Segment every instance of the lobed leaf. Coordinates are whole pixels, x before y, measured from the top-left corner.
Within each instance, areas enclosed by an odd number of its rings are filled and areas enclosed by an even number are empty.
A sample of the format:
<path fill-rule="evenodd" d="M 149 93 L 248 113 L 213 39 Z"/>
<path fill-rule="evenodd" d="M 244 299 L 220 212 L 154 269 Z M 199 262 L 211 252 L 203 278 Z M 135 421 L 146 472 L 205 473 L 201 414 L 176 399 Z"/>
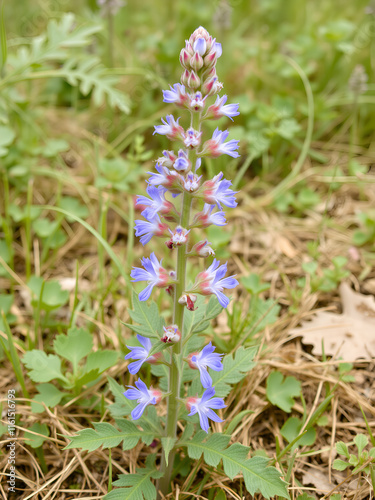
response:
<path fill-rule="evenodd" d="M 128 328 L 146 337 L 160 339 L 163 333 L 163 327 L 165 324 L 164 319 L 159 314 L 158 306 L 152 301 L 149 307 L 146 302 L 139 301 L 137 293 L 133 290 L 133 310 L 128 310 L 129 314 L 134 322 L 139 323 L 139 325 L 124 323 Z"/>
<path fill-rule="evenodd" d="M 152 484 L 151 479 L 155 479 L 161 477 L 161 473 L 157 469 L 155 463 L 155 455 L 149 455 L 146 460 L 146 468 L 138 468 L 136 474 L 123 474 L 119 475 L 119 479 L 113 483 L 116 486 L 125 487 L 123 488 L 115 489 L 103 497 L 103 500 L 155 500 L 157 494 L 155 486 Z"/>
<path fill-rule="evenodd" d="M 230 436 L 221 434 L 211 434 L 205 442 L 204 439 L 207 434 L 203 431 L 199 431 L 192 440 L 180 442 L 179 444 L 187 447 L 190 458 L 198 459 L 203 455 L 204 460 L 208 465 L 216 467 L 222 461 L 225 474 L 232 480 L 238 474 L 242 472 L 247 490 L 252 496 L 258 491 L 267 499 L 273 496 L 278 495 L 284 498 L 289 498 L 285 482 L 280 478 L 281 474 L 275 467 L 268 466 L 268 458 L 256 456 L 247 460 L 247 458 L 250 448 L 237 443 L 232 444 L 228 449 L 227 446 L 230 440 Z"/>
<path fill-rule="evenodd" d="M 120 430 L 117 429 L 109 423 L 104 422 L 94 423 L 94 429 L 84 429 L 79 431 L 77 435 L 72 437 L 70 442 L 65 449 L 80 448 L 90 451 L 94 451 L 102 445 L 103 449 L 116 447 L 123 441 L 123 450 L 128 450 L 134 448 L 140 439 L 154 439 L 155 436 L 153 431 L 138 428 L 134 423 L 124 419 L 115 419 L 116 423 Z"/>
<path fill-rule="evenodd" d="M 61 361 L 59 357 L 51 354 L 47 355 L 44 351 L 33 349 L 33 350 L 26 352 L 23 358 L 23 361 L 28 369 L 32 371 L 28 372 L 30 377 L 34 382 L 49 382 L 52 380 L 59 379 L 67 383 L 67 379 L 63 375 L 61 371 Z"/>
<path fill-rule="evenodd" d="M 219 397 L 224 397 L 228 395 L 231 390 L 231 384 L 237 383 L 245 377 L 246 375 L 255 365 L 252 361 L 258 349 L 257 347 L 248 347 L 250 348 L 240 347 L 235 353 L 226 355 L 223 359 L 223 370 L 218 372 L 210 372 L 213 382 L 212 384 L 215 388 L 215 395 Z"/>
<path fill-rule="evenodd" d="M 293 397 L 299 396 L 301 392 L 301 383 L 294 377 L 291 376 L 284 378 L 281 372 L 275 371 L 268 376 L 266 386 L 266 394 L 267 398 L 273 405 L 277 406 L 289 414 L 294 404 L 294 400 Z"/>

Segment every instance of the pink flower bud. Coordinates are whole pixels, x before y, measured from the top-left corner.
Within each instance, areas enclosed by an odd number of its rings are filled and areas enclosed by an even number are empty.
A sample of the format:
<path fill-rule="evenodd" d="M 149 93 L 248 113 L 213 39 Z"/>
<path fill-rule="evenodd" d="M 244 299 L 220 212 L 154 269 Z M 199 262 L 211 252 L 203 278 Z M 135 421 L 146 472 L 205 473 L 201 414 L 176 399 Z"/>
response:
<path fill-rule="evenodd" d="M 188 85 L 190 73 L 186 68 L 185 70 L 181 77 L 181 82 L 184 86 L 188 87 Z"/>
<path fill-rule="evenodd" d="M 191 71 L 188 79 L 187 86 L 191 89 L 196 90 L 200 85 L 200 79 L 195 72 L 196 71 Z"/>
<path fill-rule="evenodd" d="M 191 57 L 187 51 L 186 49 L 182 49 L 180 53 L 180 62 L 183 67 L 188 70 L 190 69 L 189 62 L 189 61 Z M 203 65 L 203 60 L 202 63 Z"/>
<path fill-rule="evenodd" d="M 196 71 L 200 70 L 203 66 L 204 63 L 203 60 L 202 56 L 197 52 L 196 51 L 194 55 L 190 60 L 190 67 Z"/>

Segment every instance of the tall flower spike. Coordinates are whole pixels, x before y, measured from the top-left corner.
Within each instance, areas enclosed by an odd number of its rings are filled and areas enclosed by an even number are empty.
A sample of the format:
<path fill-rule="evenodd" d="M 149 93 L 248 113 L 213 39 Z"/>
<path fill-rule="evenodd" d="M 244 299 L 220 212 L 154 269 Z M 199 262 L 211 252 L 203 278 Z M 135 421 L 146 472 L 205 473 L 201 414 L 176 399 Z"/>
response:
<path fill-rule="evenodd" d="M 209 424 L 208 419 L 212 420 L 216 422 L 223 422 L 223 420 L 212 410 L 217 409 L 221 409 L 226 407 L 223 399 L 218 397 L 213 397 L 215 394 L 215 388 L 209 388 L 203 394 L 202 398 L 192 397 L 187 399 L 187 407 L 190 412 L 189 417 L 197 413 L 198 413 L 201 427 L 207 434 L 209 429 Z"/>
<path fill-rule="evenodd" d="M 147 287 L 139 293 L 139 300 L 143 301 L 147 300 L 150 296 L 154 287 L 166 287 L 170 282 L 170 277 L 168 273 L 161 265 L 161 261 L 159 262 L 154 253 L 151 253 L 150 258 L 142 258 L 142 264 L 144 267 L 144 269 L 140 268 L 133 268 L 131 272 L 131 276 L 133 282 L 143 281 L 147 281 L 148 283 Z"/>

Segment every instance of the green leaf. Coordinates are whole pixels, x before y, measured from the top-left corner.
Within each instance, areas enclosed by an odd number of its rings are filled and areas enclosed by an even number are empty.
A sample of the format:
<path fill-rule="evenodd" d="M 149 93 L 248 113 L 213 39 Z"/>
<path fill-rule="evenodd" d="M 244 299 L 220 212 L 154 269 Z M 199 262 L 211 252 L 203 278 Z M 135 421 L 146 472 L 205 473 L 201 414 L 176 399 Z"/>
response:
<path fill-rule="evenodd" d="M 177 438 L 169 437 L 162 437 L 161 440 L 165 457 L 166 463 L 168 467 L 168 460 L 170 451 L 172 450 L 177 440 Z"/>
<path fill-rule="evenodd" d="M 118 352 L 109 350 L 100 350 L 92 353 L 88 355 L 86 364 L 84 370 L 86 372 L 93 370 L 98 370 L 99 374 L 103 372 L 114 365 L 117 361 L 119 357 Z"/>
<path fill-rule="evenodd" d="M 156 303 L 152 302 L 149 307 L 145 302 L 139 301 L 137 293 L 133 289 L 133 310 L 128 310 L 130 317 L 131 315 L 132 320 L 140 324 L 138 325 L 123 323 L 132 330 L 146 337 L 160 339 L 163 334 L 163 327 L 165 324 L 164 319 L 159 315 L 159 311 Z"/>
<path fill-rule="evenodd" d="M 119 475 L 119 479 L 113 483 L 115 486 L 126 487 L 113 490 L 102 498 L 104 500 L 155 500 L 157 494 L 155 486 L 152 484 L 151 479 L 161 478 L 162 473 L 157 470 L 155 463 L 156 456 L 154 454 L 148 456 L 146 460 L 146 467 L 137 469 L 136 474 L 123 474 Z"/>
<path fill-rule="evenodd" d="M 242 421 L 245 416 L 254 413 L 254 411 L 252 410 L 244 410 L 240 412 L 239 412 L 230 422 L 223 432 L 224 434 L 231 435 L 236 428 L 238 424 Z"/>
<path fill-rule="evenodd" d="M 76 198 L 71 197 L 67 196 L 63 196 L 59 201 L 58 206 L 80 218 L 85 219 L 89 215 L 89 211 L 87 207 L 83 204 Z M 69 223 L 73 223 L 74 219 L 67 215 L 66 218 Z"/>
<path fill-rule="evenodd" d="M 39 403 L 44 403 L 47 407 L 52 408 L 59 404 L 61 400 L 67 393 L 62 392 L 53 385 L 54 384 L 46 383 L 45 384 L 41 384 L 36 387 L 39 393 L 33 399 L 31 404 L 31 408 L 33 413 L 42 413 L 44 410 L 44 405 Z"/>
<path fill-rule="evenodd" d="M 142 438 L 154 439 L 155 436 L 153 432 L 149 430 L 141 430 L 133 423 L 125 419 L 115 419 L 116 424 L 120 430 L 117 429 L 109 423 L 103 422 L 95 423 L 93 424 L 95 429 L 86 429 L 80 430 L 76 436 L 71 437 L 71 441 L 64 449 L 81 448 L 84 450 L 93 451 L 97 449 L 101 446 L 105 449 L 116 447 L 123 441 L 123 450 L 133 449 Z"/>
<path fill-rule="evenodd" d="M 280 479 L 281 474 L 276 468 L 267 466 L 270 459 L 257 456 L 247 459 L 250 448 L 237 443 L 232 444 L 228 449 L 227 446 L 230 440 L 230 436 L 219 434 L 212 434 L 205 442 L 206 433 L 203 431 L 199 431 L 192 440 L 185 442 L 180 442 L 179 445 L 187 447 L 190 458 L 199 459 L 202 455 L 206 463 L 211 466 L 216 467 L 222 461 L 225 474 L 232 480 L 238 473 L 242 472 L 247 490 L 252 496 L 256 492 L 260 492 L 267 499 L 273 496 L 278 495 L 284 498 L 289 498 L 285 482 Z"/>
<path fill-rule="evenodd" d="M 240 280 L 242 284 L 248 292 L 254 295 L 259 295 L 260 293 L 269 289 L 271 285 L 268 283 L 262 283 L 258 274 L 254 273 L 251 273 L 250 275 L 240 278 Z"/>
<path fill-rule="evenodd" d="M 107 69 L 100 63 L 100 59 L 95 56 L 90 56 L 86 55 L 79 57 L 70 57 L 63 66 L 60 71 L 70 84 L 74 86 L 79 86 L 81 93 L 86 96 L 91 92 L 95 106 L 101 106 L 106 98 L 110 107 L 118 109 L 127 114 L 130 112 L 129 99 L 126 94 L 115 87 L 119 80 L 117 76 L 109 74 Z"/>
<path fill-rule="evenodd" d="M 14 130 L 9 127 L 5 125 L 0 125 L 0 157 L 2 157 L 6 155 L 8 151 L 7 146 L 8 146 L 13 142 L 15 138 L 15 134 Z"/>
<path fill-rule="evenodd" d="M 54 339 L 54 349 L 57 354 L 71 362 L 76 373 L 79 361 L 91 352 L 93 345 L 93 339 L 91 334 L 86 329 L 74 327 L 68 330 L 67 335 L 61 334 Z"/>
<path fill-rule="evenodd" d="M 296 439 L 300 433 L 303 426 L 303 422 L 299 418 L 295 417 L 290 417 L 284 424 L 281 429 L 281 433 L 284 438 L 290 443 Z M 314 428 L 310 427 L 304 435 L 294 444 L 300 446 L 309 445 L 313 445 L 315 441 L 316 437 L 316 432 Z"/>
<path fill-rule="evenodd" d="M 298 500 L 316 500 L 316 498 L 314 497 L 309 496 L 307 493 L 303 493 L 302 495 L 297 495 L 299 496 L 295 499 Z"/>
<path fill-rule="evenodd" d="M 335 459 L 332 466 L 333 468 L 333 469 L 342 471 L 346 469 L 349 465 L 348 463 L 340 459 Z"/>
<path fill-rule="evenodd" d="M 240 347 L 235 353 L 226 355 L 223 359 L 223 370 L 219 372 L 211 372 L 211 375 L 215 389 L 215 395 L 218 397 L 224 397 L 228 395 L 231 390 L 231 384 L 235 384 L 242 380 L 255 365 L 252 361 L 258 349 L 257 347 L 252 347 L 248 348 Z"/>
<path fill-rule="evenodd" d="M 366 447 L 368 443 L 368 437 L 362 434 L 357 434 L 354 438 L 354 443 L 356 444 L 358 451 L 358 457 L 362 452 L 362 450 Z"/>
<path fill-rule="evenodd" d="M 34 220 L 32 224 L 32 227 L 38 237 L 42 238 L 46 238 L 48 237 L 55 232 L 58 227 L 59 223 L 56 221 L 51 221 L 48 219 L 44 218 L 40 218 L 35 220 Z"/>
<path fill-rule="evenodd" d="M 23 362 L 30 371 L 28 376 L 35 382 L 49 382 L 55 379 L 59 379 L 65 382 L 68 382 L 61 371 L 61 361 L 59 357 L 53 354 L 48 355 L 43 351 L 34 349 L 25 353 L 23 358 Z"/>
<path fill-rule="evenodd" d="M 294 403 L 293 397 L 299 396 L 301 392 L 301 383 L 296 378 L 291 376 L 284 378 L 280 372 L 274 371 L 268 376 L 266 386 L 266 394 L 267 398 L 273 405 L 277 406 L 289 414 Z"/>
<path fill-rule="evenodd" d="M 26 444 L 27 444 L 33 448 L 39 448 L 44 442 L 49 435 L 49 427 L 45 424 L 35 423 L 28 429 L 44 436 L 37 436 L 27 431 L 25 432 L 24 436 Z"/>
<path fill-rule="evenodd" d="M 345 456 L 349 459 L 350 456 L 347 445 L 344 442 L 340 441 L 341 442 L 337 442 L 335 446 L 338 453 Z"/>
<path fill-rule="evenodd" d="M 61 286 L 58 282 L 54 281 L 44 282 L 43 294 L 42 292 L 43 278 L 34 276 L 29 279 L 28 286 L 33 293 L 35 297 L 32 301 L 33 306 L 36 307 L 40 300 L 42 309 L 48 310 L 52 310 L 58 308 L 62 306 L 68 301 L 69 297 L 69 292 L 65 290 L 62 290 Z"/>

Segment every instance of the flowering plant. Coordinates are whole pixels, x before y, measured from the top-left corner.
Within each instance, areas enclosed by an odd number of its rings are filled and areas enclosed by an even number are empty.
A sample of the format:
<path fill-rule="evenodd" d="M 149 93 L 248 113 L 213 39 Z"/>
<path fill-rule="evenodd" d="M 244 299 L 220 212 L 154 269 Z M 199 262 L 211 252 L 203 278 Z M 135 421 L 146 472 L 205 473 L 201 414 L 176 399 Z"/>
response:
<path fill-rule="evenodd" d="M 120 431 L 106 423 L 95 424 L 95 430 L 85 430 L 71 440 L 69 447 L 80 447 L 91 450 L 100 446 L 111 447 L 123 442 L 123 449 L 132 449 L 141 438 L 145 444 L 161 447 L 147 458 L 146 467 L 133 474 L 122 475 L 114 484 L 119 487 L 106 495 L 105 499 L 161 498 L 171 492 L 175 464 L 181 463 L 178 452 L 184 448 L 191 459 L 203 458 L 209 466 L 217 466 L 222 460 L 225 474 L 232 479 L 239 473 L 243 474 L 247 490 L 252 494 L 258 491 L 266 498 L 277 495 L 288 499 L 286 485 L 277 469 L 268 465 L 268 459 L 260 456 L 248 457 L 250 449 L 236 442 L 229 447 L 230 433 L 222 433 L 226 406 L 224 399 L 231 390 L 230 385 L 239 382 L 253 366 L 252 360 L 257 348 L 240 348 L 234 353 L 223 357 L 210 342 L 206 345 L 199 333 L 204 333 L 210 320 L 230 303 L 224 292 L 237 286 L 235 275 L 227 276 L 227 265 L 215 260 L 196 276 L 192 285 L 187 284 L 187 260 L 198 257 L 207 258 L 216 255 L 206 238 L 193 244 L 193 233 L 212 225 L 223 226 L 227 223 L 223 207 L 236 207 L 237 201 L 230 182 L 220 173 L 208 181 L 198 174 L 203 159 L 227 155 L 237 159 L 238 140 L 227 140 L 229 132 L 216 129 L 211 137 L 205 140 L 202 126 L 206 120 L 216 120 L 222 117 L 232 118 L 238 115 L 238 104 L 227 104 L 227 95 L 218 96 L 222 88 L 216 73 L 216 63 L 222 52 L 221 45 L 201 26 L 190 37 L 179 55 L 183 71 L 180 82 L 163 91 L 164 101 L 187 111 L 190 116 L 190 125 L 185 129 L 171 113 L 153 132 L 180 144 L 178 151 L 166 149 L 156 163 L 155 172 L 149 172 L 147 195 L 137 196 L 136 205 L 144 219 L 135 221 L 135 229 L 142 245 L 147 245 L 155 237 L 164 237 L 169 252 L 177 248 L 176 269 L 166 270 L 153 251 L 141 261 L 142 267 L 135 267 L 131 272 L 132 282 L 145 282 L 145 286 L 138 296 L 134 293 L 134 310 L 129 312 L 135 324 L 127 325 L 137 333 L 138 346 L 128 346 L 129 372 L 139 378 L 124 391 L 113 381 L 109 381 L 117 400 L 111 411 L 115 418 L 130 414 L 132 420 L 122 419 L 115 420 Z M 149 307 L 145 304 L 156 288 L 165 289 L 173 302 L 173 316 L 170 324 L 165 325 L 154 302 Z M 160 378 L 159 389 L 150 388 L 138 375 L 145 363 L 150 363 L 152 374 Z M 158 418 L 155 407 L 162 407 L 166 400 L 166 414 Z M 202 428 L 194 434 L 195 424 Z M 209 434 L 213 425 L 218 432 Z M 212 297 L 205 305 L 205 296 Z M 158 480 L 155 488 L 151 478 Z"/>

